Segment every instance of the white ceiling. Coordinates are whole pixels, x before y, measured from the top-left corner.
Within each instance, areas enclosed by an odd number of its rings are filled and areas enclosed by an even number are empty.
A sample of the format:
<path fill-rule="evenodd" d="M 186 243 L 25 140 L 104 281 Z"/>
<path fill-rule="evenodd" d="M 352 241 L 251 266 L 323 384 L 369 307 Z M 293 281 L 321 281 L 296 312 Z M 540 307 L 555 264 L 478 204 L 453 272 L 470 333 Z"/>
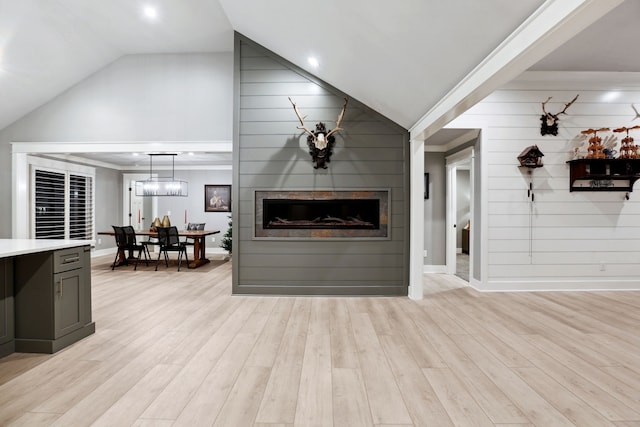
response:
<path fill-rule="evenodd" d="M 576 35 L 530 68 L 536 71 L 592 71 L 615 72 L 640 72 L 640 57 L 637 44 L 640 39 L 640 27 L 637 23 L 640 19 L 640 1 L 634 0 L 626 0 L 586 29 Z"/>
<path fill-rule="evenodd" d="M 294 63 L 299 65 L 408 129 L 488 55 L 533 12 L 542 4 L 544 0 L 458 0 L 436 1 L 414 0 L 391 1 L 385 0 L 324 0 L 320 3 L 296 0 L 257 1 L 220 0 L 234 29 Z M 316 70 L 307 64 L 308 55 L 316 57 L 320 64 Z"/>
<path fill-rule="evenodd" d="M 0 0 L 0 130 L 123 55 L 141 53 L 216 52 L 233 50 L 233 30 L 243 34 L 373 108 L 406 128 L 413 126 L 540 6 L 567 0 L 448 0 L 406 0 L 391 2 L 384 0 L 325 0 L 318 2 L 290 0 Z M 628 0 L 532 68 L 543 70 L 613 70 L 640 71 L 640 56 L 633 55 L 638 37 L 637 19 L 640 15 L 640 1 Z M 152 23 L 142 16 L 146 4 L 156 5 L 158 20 Z M 119 155 L 107 158 L 103 152 L 100 159 L 115 163 L 131 162 Z M 309 55 L 317 57 L 321 65 L 313 69 L 306 61 Z"/>

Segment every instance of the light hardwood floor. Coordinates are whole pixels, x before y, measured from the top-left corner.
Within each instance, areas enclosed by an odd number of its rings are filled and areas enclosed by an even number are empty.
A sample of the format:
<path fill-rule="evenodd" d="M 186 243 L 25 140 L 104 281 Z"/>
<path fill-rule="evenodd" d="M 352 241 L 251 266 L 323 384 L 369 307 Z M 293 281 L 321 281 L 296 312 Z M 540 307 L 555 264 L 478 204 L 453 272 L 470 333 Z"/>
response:
<path fill-rule="evenodd" d="M 640 292 L 477 293 L 456 276 L 432 275 L 424 277 L 428 289 L 422 302 L 401 298 L 248 297 L 231 295 L 231 262 L 214 262 L 202 269 L 177 271 L 161 267 L 157 273 L 146 267 L 109 269 L 110 257 L 93 260 L 93 306 L 96 334 L 54 355 L 16 354 L 0 359 L 0 425 L 23 426 L 249 426 L 535 426 L 640 426 Z"/>

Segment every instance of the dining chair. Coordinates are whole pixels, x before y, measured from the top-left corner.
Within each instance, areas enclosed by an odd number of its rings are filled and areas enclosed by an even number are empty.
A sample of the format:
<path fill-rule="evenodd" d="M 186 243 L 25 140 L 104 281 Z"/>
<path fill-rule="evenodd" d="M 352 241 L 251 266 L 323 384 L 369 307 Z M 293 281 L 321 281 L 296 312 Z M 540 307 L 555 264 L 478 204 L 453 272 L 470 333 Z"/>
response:
<path fill-rule="evenodd" d="M 187 230 L 189 231 L 200 230 L 204 230 L 205 228 L 205 224 L 207 223 L 188 223 Z M 186 236 L 184 241 L 182 242 L 187 245 L 192 246 L 195 244 L 195 238 L 193 237 Z"/>
<path fill-rule="evenodd" d="M 160 249 L 156 263 L 155 271 L 157 270 L 161 255 L 164 253 L 165 264 L 168 268 L 168 258 L 169 260 L 168 252 L 178 252 L 178 271 L 180 271 L 183 253 L 188 267 L 189 262 L 187 252 L 187 247 L 185 243 L 180 241 L 178 231 L 176 226 L 171 226 L 169 227 L 157 227 L 158 237 L 160 244 Z"/>
<path fill-rule="evenodd" d="M 140 242 L 145 248 L 146 253 L 149 259 L 151 259 L 151 255 L 150 253 L 149 246 L 160 246 L 160 241 L 158 237 L 159 236 L 148 236 L 147 239 Z"/>
<path fill-rule="evenodd" d="M 122 228 L 126 237 L 126 244 L 125 249 L 129 252 L 129 256 L 127 259 L 135 262 L 134 270 L 137 270 L 138 263 L 142 260 L 142 256 L 144 255 L 144 260 L 146 265 L 148 266 L 149 257 L 147 255 L 147 251 L 146 246 L 142 244 L 138 244 L 135 232 L 135 229 L 131 226 L 123 226 Z M 137 257 L 132 255 L 137 251 Z"/>
<path fill-rule="evenodd" d="M 114 270 L 117 264 L 119 256 L 122 252 L 124 261 L 126 265 L 126 252 L 125 247 L 126 249 L 127 239 L 123 227 L 112 225 L 114 232 L 117 248 L 116 254 L 112 266 L 112 270 Z"/>

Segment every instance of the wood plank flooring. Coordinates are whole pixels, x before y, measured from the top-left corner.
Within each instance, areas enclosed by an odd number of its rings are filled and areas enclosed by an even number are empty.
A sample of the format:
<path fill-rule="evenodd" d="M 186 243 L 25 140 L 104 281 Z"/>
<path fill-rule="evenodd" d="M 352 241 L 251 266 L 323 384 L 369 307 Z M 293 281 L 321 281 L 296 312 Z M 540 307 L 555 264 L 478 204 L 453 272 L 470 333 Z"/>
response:
<path fill-rule="evenodd" d="M 640 292 L 478 293 L 456 276 L 427 275 L 425 299 L 419 302 L 403 298 L 248 297 L 231 295 L 231 262 L 215 261 L 202 268 L 177 272 L 175 268 L 125 267 L 109 270 L 110 257 L 93 259 L 93 314 L 97 333 L 54 355 L 16 354 L 0 359 L 0 426 L 246 426 L 265 427 L 288 426 L 618 426 L 640 426 Z"/>

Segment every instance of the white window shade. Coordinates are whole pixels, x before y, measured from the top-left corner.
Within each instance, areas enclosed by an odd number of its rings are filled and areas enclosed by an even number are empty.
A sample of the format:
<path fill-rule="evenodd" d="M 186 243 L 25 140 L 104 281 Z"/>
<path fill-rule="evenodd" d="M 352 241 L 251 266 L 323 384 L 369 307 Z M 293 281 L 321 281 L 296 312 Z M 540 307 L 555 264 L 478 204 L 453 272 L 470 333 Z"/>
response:
<path fill-rule="evenodd" d="M 34 187 L 35 205 L 35 239 L 65 239 L 65 186 L 66 178 L 65 173 L 43 170 L 35 170 L 35 183 Z"/>
<path fill-rule="evenodd" d="M 88 240 L 92 239 L 93 233 L 93 194 L 92 190 L 93 186 L 93 177 L 69 174 L 69 239 L 79 239 Z"/>
<path fill-rule="evenodd" d="M 94 210 L 94 177 L 92 173 L 79 172 L 75 169 L 79 166 L 46 159 L 35 159 L 31 164 L 31 208 L 31 237 L 38 239 L 60 239 L 93 240 L 95 219 Z"/>

